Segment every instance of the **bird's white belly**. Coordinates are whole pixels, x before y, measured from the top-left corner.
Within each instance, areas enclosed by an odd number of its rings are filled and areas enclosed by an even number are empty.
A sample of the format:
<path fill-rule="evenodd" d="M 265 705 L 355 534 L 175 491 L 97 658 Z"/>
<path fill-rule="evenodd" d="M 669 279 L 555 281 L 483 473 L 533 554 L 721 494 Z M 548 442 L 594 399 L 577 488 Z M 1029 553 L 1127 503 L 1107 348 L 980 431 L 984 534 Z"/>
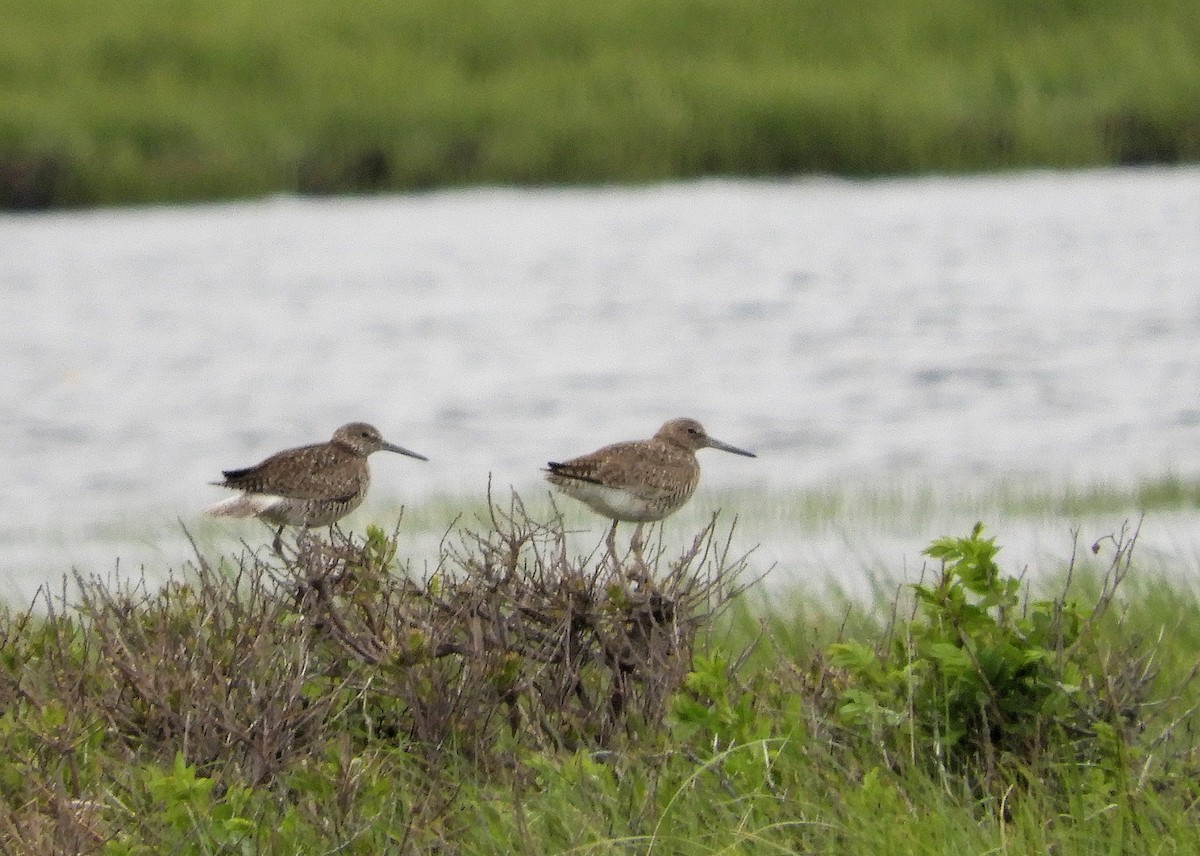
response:
<path fill-rule="evenodd" d="M 210 505 L 205 511 L 209 514 L 242 518 L 258 516 L 267 516 L 281 509 L 290 501 L 283 497 L 265 494 L 247 493 L 240 493 Z"/>
<path fill-rule="evenodd" d="M 658 520 L 663 516 L 660 509 L 650 502 L 624 489 L 585 482 L 578 482 L 571 485 L 570 495 L 586 504 L 599 514 L 614 520 L 628 522 L 648 522 Z"/>

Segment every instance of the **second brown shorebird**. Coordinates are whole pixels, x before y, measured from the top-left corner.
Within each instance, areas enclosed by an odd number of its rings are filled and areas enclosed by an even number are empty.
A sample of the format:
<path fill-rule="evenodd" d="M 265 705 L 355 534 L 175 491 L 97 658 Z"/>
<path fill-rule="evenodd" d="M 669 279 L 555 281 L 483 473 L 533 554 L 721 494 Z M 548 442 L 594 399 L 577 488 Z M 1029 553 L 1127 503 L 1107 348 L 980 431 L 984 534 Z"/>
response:
<path fill-rule="evenodd" d="M 546 477 L 556 488 L 613 521 L 607 540 L 610 553 L 615 557 L 615 533 L 618 522 L 635 522 L 639 524 L 633 539 L 634 550 L 640 552 L 642 524 L 662 520 L 679 509 L 690 499 L 699 481 L 700 469 L 695 452 L 706 447 L 751 457 L 755 454 L 710 437 L 700 423 L 693 419 L 679 418 L 667 421 L 651 439 L 611 444 L 591 453 L 562 462 L 548 462 Z"/>
<path fill-rule="evenodd" d="M 366 423 L 354 422 L 339 427 L 328 442 L 286 449 L 251 467 L 223 471 L 224 480 L 212 484 L 237 490 L 239 494 L 211 505 L 205 511 L 212 515 L 242 518 L 258 517 L 282 527 L 286 525 L 309 527 L 331 525 L 358 507 L 366 495 L 371 480 L 367 457 L 377 451 L 391 451 L 421 460 L 429 460 L 422 455 L 385 441 L 378 429 Z"/>

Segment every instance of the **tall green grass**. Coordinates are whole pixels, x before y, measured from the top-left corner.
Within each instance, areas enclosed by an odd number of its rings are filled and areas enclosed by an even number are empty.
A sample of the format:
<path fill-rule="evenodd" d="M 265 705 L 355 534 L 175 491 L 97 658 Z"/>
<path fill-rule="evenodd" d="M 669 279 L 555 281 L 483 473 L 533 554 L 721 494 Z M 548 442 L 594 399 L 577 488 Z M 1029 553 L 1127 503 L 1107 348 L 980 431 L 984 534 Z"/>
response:
<path fill-rule="evenodd" d="M 929 555 L 944 562 L 941 578 L 860 604 L 782 592 L 771 597 L 691 588 L 744 568 L 719 528 L 660 555 L 580 558 L 562 549 L 562 521 L 531 520 L 514 504 L 469 522 L 477 531 L 437 563 L 447 575 L 414 582 L 395 561 L 400 543 L 383 533 L 298 539 L 279 553 L 211 557 L 163 589 L 86 579 L 73 605 L 50 601 L 46 614 L 0 610 L 0 850 L 6 853 L 480 853 L 573 854 L 862 853 L 1153 854 L 1198 852 L 1199 757 L 1194 726 L 1200 641 L 1195 594 L 1141 565 L 1128 533 L 1100 544 L 1096 573 L 1075 566 L 1046 569 L 1055 582 L 1049 599 L 1028 591 L 981 532 L 939 540 Z M 563 639 L 588 627 L 596 631 L 585 657 Z M 1003 717 L 991 731 L 974 714 L 984 709 Z M 584 684 L 562 683 L 565 656 Z M 980 705 L 964 704 L 964 688 L 978 694 Z M 666 668 L 685 656 L 686 674 Z"/>
<path fill-rule="evenodd" d="M 245 196 L 284 190 L 330 192 L 404 189 L 463 183 L 631 182 L 711 174 L 771 176 L 823 171 L 847 175 L 1196 160 L 1200 152 L 1200 17 L 1188 0 L 1139 0 L 892 3 L 874 0 L 835 6 L 816 0 L 561 0 L 410 0 L 369 0 L 351 5 L 299 0 L 257 5 L 228 0 L 41 0 L 0 0 L 0 204 L 11 206 L 132 202 Z"/>

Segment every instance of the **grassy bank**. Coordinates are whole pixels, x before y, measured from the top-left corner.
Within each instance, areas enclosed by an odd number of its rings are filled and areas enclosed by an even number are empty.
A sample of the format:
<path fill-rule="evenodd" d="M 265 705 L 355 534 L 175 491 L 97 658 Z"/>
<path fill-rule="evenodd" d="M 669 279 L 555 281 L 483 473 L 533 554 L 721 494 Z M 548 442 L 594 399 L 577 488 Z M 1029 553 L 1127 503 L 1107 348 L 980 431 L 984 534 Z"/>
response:
<path fill-rule="evenodd" d="M 84 580 L 76 603 L 37 617 L 13 612 L 0 619 L 0 837 L 6 852 L 155 853 L 871 853 L 1186 853 L 1200 846 L 1192 709 L 1200 699 L 1192 678 L 1200 650 L 1194 595 L 1139 570 L 1134 532 L 1100 542 L 1093 563 L 1061 567 L 1057 595 L 1032 594 L 1001 565 L 989 533 L 977 531 L 935 540 L 927 557 L 939 569 L 924 584 L 866 606 L 737 592 L 746 564 L 719 525 L 665 554 L 575 557 L 559 522 L 530 518 L 512 504 L 447 540 L 429 580 L 397 574 L 395 541 L 385 534 L 300 540 L 282 552 L 206 559 L 160 592 Z"/>
<path fill-rule="evenodd" d="M 222 0 L 98 0 L 94 2 L 0 0 L 7 35 L 0 45 L 0 206 L 17 207 L 217 198 L 283 191 L 332 192 L 406 189 L 460 183 L 628 182 L 711 174 L 766 175 L 830 172 L 848 175 L 1196 160 L 1200 154 L 1200 20 L 1187 0 L 974 3 L 960 0 L 908 5 L 869 0 L 836 8 L 815 0 L 554 2 L 434 0 L 342 6 L 303 0 L 264 5 Z"/>

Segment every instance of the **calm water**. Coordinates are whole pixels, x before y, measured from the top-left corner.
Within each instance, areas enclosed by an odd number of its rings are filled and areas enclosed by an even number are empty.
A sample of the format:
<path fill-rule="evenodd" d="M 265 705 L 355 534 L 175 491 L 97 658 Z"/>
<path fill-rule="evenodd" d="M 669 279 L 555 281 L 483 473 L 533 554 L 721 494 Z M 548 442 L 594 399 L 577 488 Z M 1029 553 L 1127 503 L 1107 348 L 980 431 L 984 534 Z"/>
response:
<path fill-rule="evenodd" d="M 542 462 L 651 432 L 667 417 L 693 414 L 717 437 L 760 452 L 758 461 L 704 452 L 705 488 L 806 489 L 832 485 L 1130 482 L 1169 473 L 1200 478 L 1200 168 L 886 181 L 706 182 L 633 189 L 475 190 L 353 200 L 276 199 L 225 205 L 0 216 L 0 473 L 0 571 L 17 590 L 70 569 L 175 564 L 183 551 L 177 526 L 224 492 L 206 485 L 225 468 L 253 463 L 281 447 L 325 439 L 338 424 L 357 418 L 374 422 L 393 440 L 430 456 L 431 464 L 378 455 L 371 504 L 413 503 L 438 492 L 482 494 L 489 472 L 499 485 L 537 490 Z"/>

